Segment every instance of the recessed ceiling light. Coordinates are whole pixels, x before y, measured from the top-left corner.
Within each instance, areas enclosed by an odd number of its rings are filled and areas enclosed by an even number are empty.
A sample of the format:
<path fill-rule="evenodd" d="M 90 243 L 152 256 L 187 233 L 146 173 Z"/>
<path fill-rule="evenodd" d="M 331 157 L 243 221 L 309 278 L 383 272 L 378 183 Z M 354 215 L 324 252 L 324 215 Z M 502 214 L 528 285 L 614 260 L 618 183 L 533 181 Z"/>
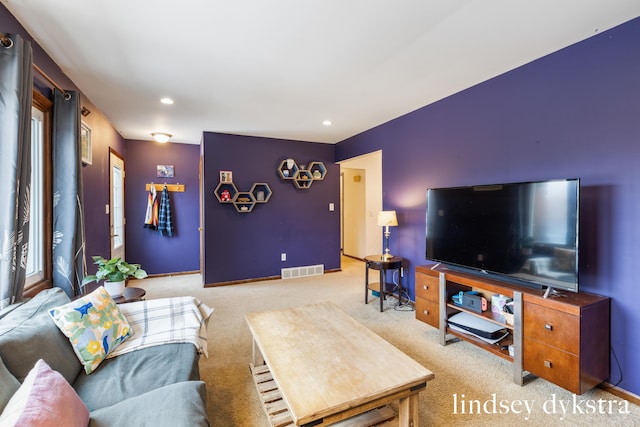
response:
<path fill-rule="evenodd" d="M 321 123 L 325 126 L 330 126 L 332 125 L 332 121 L 330 120 L 325 120 Z"/>
<path fill-rule="evenodd" d="M 161 98 L 160 102 L 167 105 L 170 105 L 174 104 L 174 100 L 168 97 L 165 97 Z"/>
<path fill-rule="evenodd" d="M 168 142 L 172 135 L 168 133 L 160 132 L 153 132 L 151 134 L 155 141 L 159 142 L 160 143 L 164 143 Z"/>

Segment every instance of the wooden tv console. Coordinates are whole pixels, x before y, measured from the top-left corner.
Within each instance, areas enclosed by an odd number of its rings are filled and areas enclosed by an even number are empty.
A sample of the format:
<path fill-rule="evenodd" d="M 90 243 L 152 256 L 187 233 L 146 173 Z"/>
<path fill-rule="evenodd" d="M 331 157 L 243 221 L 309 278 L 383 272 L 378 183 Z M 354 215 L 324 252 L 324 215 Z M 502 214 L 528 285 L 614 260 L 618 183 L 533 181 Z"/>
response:
<path fill-rule="evenodd" d="M 519 286 L 493 279 L 428 265 L 416 267 L 415 282 L 416 308 L 416 318 L 440 330 L 440 344 L 446 345 L 451 336 L 470 342 L 502 358 L 513 362 L 515 383 L 522 385 L 527 372 L 551 382 L 573 393 L 582 394 L 607 379 L 609 375 L 610 319 L 610 298 L 582 292 L 577 293 L 565 292 L 544 298 L 543 291 Z M 453 304 L 451 297 L 460 291 L 479 290 L 490 303 L 492 295 L 501 294 L 514 299 L 514 325 L 507 325 L 503 316 L 492 313 L 491 308 L 481 314 L 466 310 Z M 471 335 L 451 330 L 447 325 L 447 318 L 459 312 L 465 312 L 505 326 L 510 334 L 498 344 L 489 344 Z M 509 355 L 508 345 L 512 345 L 514 356 Z"/>

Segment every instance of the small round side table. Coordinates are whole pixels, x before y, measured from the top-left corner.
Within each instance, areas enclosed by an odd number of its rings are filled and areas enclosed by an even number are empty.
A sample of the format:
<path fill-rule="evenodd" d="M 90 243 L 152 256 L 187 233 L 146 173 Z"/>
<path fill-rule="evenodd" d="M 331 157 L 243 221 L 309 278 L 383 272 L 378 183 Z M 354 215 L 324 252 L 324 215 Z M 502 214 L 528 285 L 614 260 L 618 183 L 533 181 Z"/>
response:
<path fill-rule="evenodd" d="M 144 299 L 146 292 L 144 289 L 133 287 L 126 287 L 122 295 L 113 298 L 114 302 L 118 304 L 133 302 L 145 300 Z"/>
<path fill-rule="evenodd" d="M 365 304 L 368 304 L 368 299 L 369 289 L 375 290 L 379 292 L 380 306 L 380 311 L 383 312 L 383 301 L 387 292 L 386 287 L 386 272 L 389 270 L 398 270 L 399 272 L 398 284 L 399 288 L 399 296 L 401 299 L 402 291 L 402 274 L 401 270 L 404 257 L 394 256 L 385 259 L 383 255 L 371 255 L 365 257 L 365 267 L 366 271 L 365 276 Z M 380 279 L 379 283 L 369 283 L 369 269 L 378 270 L 380 271 Z M 375 289 L 377 284 L 380 289 Z"/>

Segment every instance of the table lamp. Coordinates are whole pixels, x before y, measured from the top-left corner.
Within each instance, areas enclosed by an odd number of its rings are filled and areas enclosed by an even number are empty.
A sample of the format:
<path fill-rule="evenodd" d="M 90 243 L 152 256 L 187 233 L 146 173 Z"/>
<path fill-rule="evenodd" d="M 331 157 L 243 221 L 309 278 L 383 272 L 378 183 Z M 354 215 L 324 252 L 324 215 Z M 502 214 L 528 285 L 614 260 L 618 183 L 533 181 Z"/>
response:
<path fill-rule="evenodd" d="M 389 226 L 396 226 L 399 224 L 397 222 L 396 211 L 380 211 L 378 214 L 378 226 L 382 226 L 386 228 L 384 233 L 385 239 L 385 249 L 384 253 L 382 257 L 383 260 L 388 260 L 394 256 L 389 253 L 389 237 L 390 235 Z"/>

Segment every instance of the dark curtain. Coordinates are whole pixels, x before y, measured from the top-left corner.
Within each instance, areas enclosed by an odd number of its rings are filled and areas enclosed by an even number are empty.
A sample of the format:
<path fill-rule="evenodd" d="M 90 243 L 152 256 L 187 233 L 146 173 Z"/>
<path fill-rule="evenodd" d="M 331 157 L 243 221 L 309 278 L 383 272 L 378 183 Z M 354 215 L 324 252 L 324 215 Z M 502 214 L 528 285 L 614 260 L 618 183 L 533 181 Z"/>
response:
<path fill-rule="evenodd" d="M 25 282 L 29 237 L 31 166 L 31 114 L 33 83 L 32 52 L 31 44 L 17 35 L 7 35 L 11 41 L 7 47 L 0 41 L 0 309 L 21 298 Z"/>
<path fill-rule="evenodd" d="M 54 89 L 53 118 L 53 142 L 52 146 L 53 158 L 53 286 L 61 288 L 71 297 L 81 294 L 81 283 L 86 271 L 82 181 L 81 143 L 80 138 L 80 94 L 73 91 L 61 92 Z"/>

